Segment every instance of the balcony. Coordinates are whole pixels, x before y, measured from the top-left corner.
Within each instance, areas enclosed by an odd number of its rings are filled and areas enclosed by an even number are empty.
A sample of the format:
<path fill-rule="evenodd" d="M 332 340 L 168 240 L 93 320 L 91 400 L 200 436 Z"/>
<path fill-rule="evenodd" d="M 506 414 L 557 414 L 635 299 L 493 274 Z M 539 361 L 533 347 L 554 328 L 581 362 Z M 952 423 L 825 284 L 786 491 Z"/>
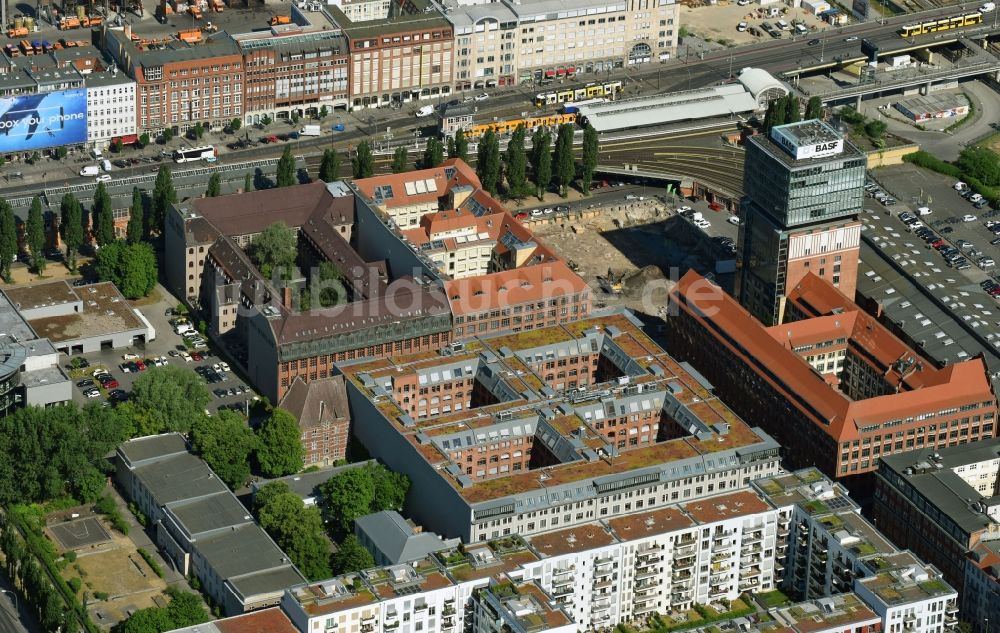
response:
<path fill-rule="evenodd" d="M 660 558 L 660 554 L 658 550 L 645 550 L 647 551 L 638 552 L 636 557 L 637 561 L 650 561 L 657 562 Z"/>
<path fill-rule="evenodd" d="M 596 581 L 592 586 L 595 590 L 598 589 L 608 588 L 612 586 L 612 582 L 610 578 L 606 580 Z"/>
<path fill-rule="evenodd" d="M 633 610 L 634 615 L 644 615 L 652 612 L 656 610 L 655 602 L 650 604 L 637 608 Z"/>
<path fill-rule="evenodd" d="M 741 576 L 745 578 L 749 578 L 759 576 L 761 575 L 761 568 L 758 566 L 754 566 L 750 568 L 741 572 Z"/>
<path fill-rule="evenodd" d="M 754 555 L 744 556 L 740 558 L 740 564 L 744 566 L 754 564 L 761 562 L 762 558 L 759 554 L 752 554 Z"/>
<path fill-rule="evenodd" d="M 442 630 L 453 630 L 456 626 L 456 619 L 452 617 L 453 618 L 445 618 L 442 622 L 441 626 Z"/>
<path fill-rule="evenodd" d="M 637 570 L 642 569 L 646 569 L 655 566 L 659 561 L 658 557 L 648 557 L 644 558 L 637 558 L 635 563 L 635 567 Z"/>
<path fill-rule="evenodd" d="M 697 540 L 695 536 L 687 535 L 675 541 L 675 547 L 682 547 L 695 544 Z"/>
<path fill-rule="evenodd" d="M 691 545 L 681 546 L 675 547 L 673 553 L 675 558 L 679 557 L 683 557 L 694 554 L 696 550 L 695 545 Z"/>
<path fill-rule="evenodd" d="M 750 544 L 745 544 L 744 548 L 740 550 L 743 555 L 761 553 L 763 549 L 762 545 L 758 542 Z"/>
<path fill-rule="evenodd" d="M 575 586 L 571 583 L 567 584 L 558 586 L 553 585 L 553 589 L 552 591 L 553 595 L 557 597 L 567 595 L 573 594 L 575 590 Z"/>
<path fill-rule="evenodd" d="M 575 578 L 572 574 L 553 574 L 552 581 L 552 587 L 559 587 L 570 586 L 574 584 Z"/>
<path fill-rule="evenodd" d="M 959 610 L 957 606 L 953 604 L 948 604 L 945 611 L 947 615 L 954 615 L 958 614 Z"/>
<path fill-rule="evenodd" d="M 725 552 L 721 552 L 719 553 L 714 553 L 711 558 L 712 563 L 730 559 L 733 556 L 729 553 Z"/>
<path fill-rule="evenodd" d="M 638 581 L 643 580 L 654 577 L 658 575 L 658 571 L 653 567 L 649 567 L 642 571 L 637 571 L 634 578 Z"/>
<path fill-rule="evenodd" d="M 680 581 L 684 581 L 688 580 L 692 578 L 692 573 L 688 572 L 675 573 L 671 575 L 672 581 L 676 582 Z"/>
<path fill-rule="evenodd" d="M 592 613 L 596 612 L 605 611 L 611 608 L 611 600 L 607 598 L 602 598 L 592 602 L 591 609 Z"/>
<path fill-rule="evenodd" d="M 757 529 L 750 532 L 744 536 L 743 540 L 744 544 L 759 543 L 763 540 L 763 529 Z"/>
<path fill-rule="evenodd" d="M 696 557 L 691 556 L 676 560 L 673 565 L 673 569 L 678 570 L 689 569 L 694 566 L 696 561 Z"/>

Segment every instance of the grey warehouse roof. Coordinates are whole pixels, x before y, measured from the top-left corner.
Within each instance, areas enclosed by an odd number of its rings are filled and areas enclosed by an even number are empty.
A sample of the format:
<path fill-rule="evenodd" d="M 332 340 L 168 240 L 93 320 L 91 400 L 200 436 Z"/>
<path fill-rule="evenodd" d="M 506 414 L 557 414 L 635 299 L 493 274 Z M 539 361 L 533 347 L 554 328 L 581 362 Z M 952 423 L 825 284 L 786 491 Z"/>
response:
<path fill-rule="evenodd" d="M 756 98 L 740 84 L 728 84 L 703 89 L 579 106 L 579 112 L 598 133 L 640 127 L 667 124 L 685 120 L 710 118 L 757 111 L 758 105 Z"/>
<path fill-rule="evenodd" d="M 405 563 L 420 559 L 447 546 L 436 534 L 422 532 L 418 533 L 397 511 L 383 511 L 359 517 L 355 523 L 355 529 L 360 534 L 364 534 L 388 560 L 390 564 Z"/>

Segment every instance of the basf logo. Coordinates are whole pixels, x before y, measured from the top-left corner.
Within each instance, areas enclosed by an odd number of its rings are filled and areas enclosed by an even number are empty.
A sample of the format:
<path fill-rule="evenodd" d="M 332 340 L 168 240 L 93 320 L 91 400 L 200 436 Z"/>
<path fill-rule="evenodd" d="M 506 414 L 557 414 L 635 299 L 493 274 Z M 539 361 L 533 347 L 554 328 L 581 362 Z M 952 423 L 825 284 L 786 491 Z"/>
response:
<path fill-rule="evenodd" d="M 61 91 L 0 98 L 0 153 L 5 153 L 39 149 L 56 146 L 85 143 L 87 139 L 87 102 L 85 89 Z"/>

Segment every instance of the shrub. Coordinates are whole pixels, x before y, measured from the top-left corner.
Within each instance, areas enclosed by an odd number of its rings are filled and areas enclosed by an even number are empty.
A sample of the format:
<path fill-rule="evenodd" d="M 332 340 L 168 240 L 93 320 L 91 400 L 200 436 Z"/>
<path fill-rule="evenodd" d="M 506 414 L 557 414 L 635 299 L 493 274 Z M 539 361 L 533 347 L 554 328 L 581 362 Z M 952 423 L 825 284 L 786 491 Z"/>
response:
<path fill-rule="evenodd" d="M 99 514 L 110 515 L 116 511 L 116 505 L 112 497 L 106 494 L 97 501 L 94 507 Z"/>
<path fill-rule="evenodd" d="M 76 552 L 72 551 L 68 551 L 64 553 L 64 556 L 65 560 L 71 563 L 75 561 L 77 557 L 77 556 Z"/>
<path fill-rule="evenodd" d="M 76 577 L 72 577 L 67 583 L 69 587 L 72 591 L 74 595 L 78 593 L 81 587 L 82 582 L 80 578 Z"/>
<path fill-rule="evenodd" d="M 158 577 L 163 578 L 164 576 L 164 571 L 163 569 L 152 555 L 148 551 L 143 548 L 137 548 L 137 552 L 150 567 Z"/>

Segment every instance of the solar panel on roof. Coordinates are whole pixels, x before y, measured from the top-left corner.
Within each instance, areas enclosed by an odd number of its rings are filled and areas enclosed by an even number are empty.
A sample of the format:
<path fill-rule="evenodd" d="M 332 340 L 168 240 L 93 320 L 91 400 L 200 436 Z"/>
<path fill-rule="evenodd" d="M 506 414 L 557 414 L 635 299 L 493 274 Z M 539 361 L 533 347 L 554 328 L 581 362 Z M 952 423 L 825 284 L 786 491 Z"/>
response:
<path fill-rule="evenodd" d="M 436 182 L 432 179 L 427 179 L 423 182 L 425 182 L 426 188 L 428 192 L 436 192 L 437 190 Z"/>
<path fill-rule="evenodd" d="M 851 507 L 852 504 L 848 498 L 842 496 L 838 496 L 828 500 L 825 500 L 825 505 L 832 510 L 836 510 Z"/>

